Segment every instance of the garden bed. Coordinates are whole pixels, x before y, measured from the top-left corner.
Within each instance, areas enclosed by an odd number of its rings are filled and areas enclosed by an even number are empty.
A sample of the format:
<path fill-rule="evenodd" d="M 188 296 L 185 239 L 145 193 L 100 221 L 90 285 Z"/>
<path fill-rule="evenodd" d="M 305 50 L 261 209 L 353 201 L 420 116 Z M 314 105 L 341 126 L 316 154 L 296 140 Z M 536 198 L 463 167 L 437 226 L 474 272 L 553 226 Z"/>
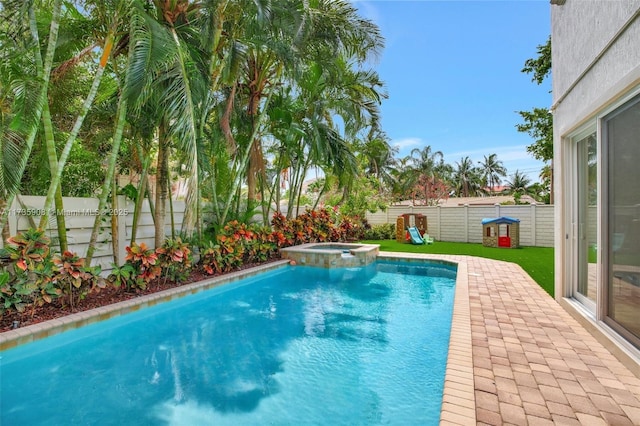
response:
<path fill-rule="evenodd" d="M 83 300 L 79 301 L 73 309 L 68 305 L 63 305 L 59 298 L 50 303 L 33 309 L 29 306 L 23 313 L 13 310 L 5 312 L 0 318 L 0 332 L 10 331 L 17 320 L 19 327 L 23 327 L 66 316 L 74 313 L 81 312 L 155 293 L 217 276 L 225 274 L 208 275 L 200 271 L 193 271 L 187 279 L 179 283 L 172 282 L 163 278 L 156 279 L 150 282 L 146 289 L 128 292 L 123 288 L 116 288 L 111 285 L 92 294 Z M 281 260 L 277 258 L 263 263 L 249 263 L 242 266 L 240 270 L 251 268 L 259 265 Z"/>

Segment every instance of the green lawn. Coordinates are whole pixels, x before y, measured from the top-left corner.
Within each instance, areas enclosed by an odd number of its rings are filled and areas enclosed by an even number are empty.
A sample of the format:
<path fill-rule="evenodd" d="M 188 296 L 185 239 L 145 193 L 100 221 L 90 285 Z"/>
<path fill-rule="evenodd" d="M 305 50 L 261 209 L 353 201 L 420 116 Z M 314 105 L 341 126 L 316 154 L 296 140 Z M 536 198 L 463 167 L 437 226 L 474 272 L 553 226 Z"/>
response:
<path fill-rule="evenodd" d="M 362 243 L 379 244 L 381 251 L 459 255 L 468 255 L 510 262 L 518 264 L 547 292 L 554 297 L 554 249 L 543 247 L 523 247 L 515 249 L 495 248 L 485 247 L 481 244 L 458 243 L 452 242 L 436 242 L 430 245 L 418 245 L 399 243 L 394 240 L 366 240 Z"/>

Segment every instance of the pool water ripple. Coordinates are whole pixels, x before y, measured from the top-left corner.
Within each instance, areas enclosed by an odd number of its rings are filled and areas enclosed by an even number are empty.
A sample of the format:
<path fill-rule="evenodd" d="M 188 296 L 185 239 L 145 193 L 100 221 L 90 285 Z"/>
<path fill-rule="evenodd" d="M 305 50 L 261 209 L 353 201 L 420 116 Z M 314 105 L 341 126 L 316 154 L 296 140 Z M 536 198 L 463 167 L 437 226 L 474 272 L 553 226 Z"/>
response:
<path fill-rule="evenodd" d="M 393 424 L 438 424 L 441 404 L 455 282 L 455 267 L 414 263 L 378 262 L 365 267 L 335 270 L 307 267 L 286 268 L 54 336 L 0 353 L 0 415 L 0 424 L 23 425 L 159 425 L 286 425 L 315 424 L 356 425 Z"/>

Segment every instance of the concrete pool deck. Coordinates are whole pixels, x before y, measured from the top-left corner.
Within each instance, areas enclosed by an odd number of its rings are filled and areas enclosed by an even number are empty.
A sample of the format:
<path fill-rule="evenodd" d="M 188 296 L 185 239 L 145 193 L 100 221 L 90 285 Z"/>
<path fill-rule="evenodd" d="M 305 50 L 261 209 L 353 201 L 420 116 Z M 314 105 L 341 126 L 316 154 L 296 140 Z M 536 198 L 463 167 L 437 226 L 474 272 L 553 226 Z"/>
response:
<path fill-rule="evenodd" d="M 640 380 L 539 286 L 516 264 L 466 256 L 433 255 L 381 252 L 380 257 L 434 259 L 458 263 L 458 274 L 440 425 L 640 425 Z M 169 290 L 163 294 L 152 295 L 99 309 L 95 313 L 83 312 L 66 318 L 19 329 L 0 334 L 0 346 L 4 349 L 68 329 L 80 326 L 219 285 L 228 280 L 265 271 L 286 263 L 281 261 L 253 269 Z"/>

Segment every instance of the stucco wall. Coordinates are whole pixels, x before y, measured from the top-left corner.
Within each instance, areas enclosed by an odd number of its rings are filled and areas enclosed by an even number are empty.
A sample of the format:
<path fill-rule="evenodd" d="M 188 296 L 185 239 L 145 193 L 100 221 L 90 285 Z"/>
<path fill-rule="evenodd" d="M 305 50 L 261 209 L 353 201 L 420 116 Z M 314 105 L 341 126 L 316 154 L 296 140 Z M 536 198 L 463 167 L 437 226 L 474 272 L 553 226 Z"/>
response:
<path fill-rule="evenodd" d="M 628 366 L 637 372 L 640 365 L 640 352 L 623 343 L 621 337 L 609 329 L 601 327 L 600 320 L 606 318 L 604 299 L 598 298 L 592 313 L 586 314 L 585 306 L 571 299 L 574 294 L 575 271 L 573 267 L 579 245 L 580 231 L 573 223 L 575 202 L 576 149 L 569 137 L 584 137 L 586 133 L 597 132 L 598 142 L 602 142 L 600 132 L 596 130 L 599 120 L 638 92 L 640 85 L 640 0 L 566 0 L 564 5 L 551 6 L 552 37 L 554 140 L 554 182 L 556 207 L 555 222 L 555 297 L 569 312 L 592 332 L 594 336 L 604 343 Z M 590 237 L 599 232 L 596 211 L 590 210 L 586 231 Z M 603 173 L 599 172 L 599 195 L 604 207 L 606 202 L 606 166 Z M 599 151 L 599 162 L 606 154 L 606 148 L 604 152 Z M 608 289 L 604 285 L 602 294 L 606 294 Z"/>
<path fill-rule="evenodd" d="M 552 83 L 554 111 L 554 122 L 560 135 L 573 129 L 607 103 L 615 101 L 615 96 L 637 83 L 640 78 L 640 50 L 637 43 L 640 38 L 640 23 L 636 17 L 640 9 L 640 0 L 617 0 L 613 1 L 593 0 L 567 0 L 563 6 L 552 5 Z"/>

